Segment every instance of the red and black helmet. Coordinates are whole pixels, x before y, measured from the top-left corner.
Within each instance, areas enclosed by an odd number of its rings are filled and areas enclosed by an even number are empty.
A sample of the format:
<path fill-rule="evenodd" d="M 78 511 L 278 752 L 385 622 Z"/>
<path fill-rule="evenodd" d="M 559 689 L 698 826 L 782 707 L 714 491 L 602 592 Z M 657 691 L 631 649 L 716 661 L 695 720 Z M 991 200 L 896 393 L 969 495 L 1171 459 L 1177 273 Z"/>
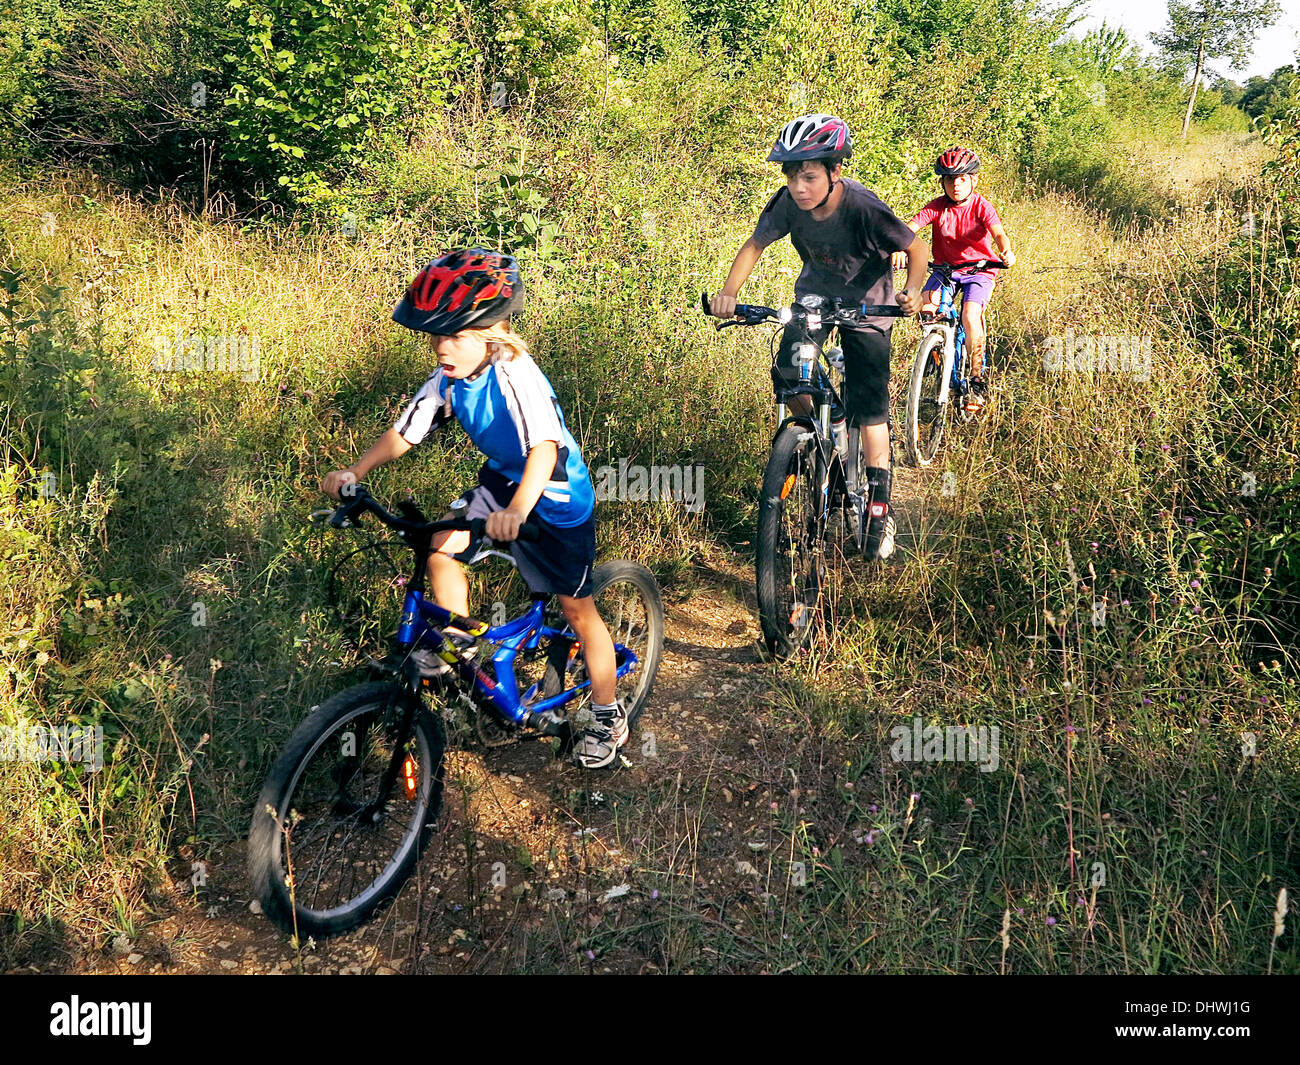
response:
<path fill-rule="evenodd" d="M 767 159 L 771 162 L 800 162 L 808 160 L 831 160 L 840 161 L 851 156 L 853 144 L 851 133 L 846 123 L 838 117 L 824 114 L 808 114 L 792 120 L 783 127 Z"/>
<path fill-rule="evenodd" d="M 439 335 L 453 335 L 466 329 L 485 328 L 523 310 L 524 292 L 516 258 L 475 247 L 450 252 L 428 263 L 414 279 L 393 313 L 393 320 L 413 330 Z"/>
<path fill-rule="evenodd" d="M 942 153 L 936 161 L 934 168 L 935 174 L 941 176 L 953 176 L 978 173 L 980 165 L 979 157 L 972 151 L 962 147 L 954 147 Z"/>

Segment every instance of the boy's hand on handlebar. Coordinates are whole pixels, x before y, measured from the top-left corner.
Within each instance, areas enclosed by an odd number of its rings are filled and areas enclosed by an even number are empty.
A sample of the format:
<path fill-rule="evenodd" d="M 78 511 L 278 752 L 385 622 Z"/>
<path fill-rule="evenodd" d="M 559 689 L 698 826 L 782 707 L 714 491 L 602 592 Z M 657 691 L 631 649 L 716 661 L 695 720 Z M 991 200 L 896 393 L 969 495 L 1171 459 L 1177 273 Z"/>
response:
<path fill-rule="evenodd" d="M 339 500 L 341 490 L 345 485 L 359 483 L 356 476 L 350 469 L 331 471 L 321 481 L 321 491 L 332 499 Z"/>
<path fill-rule="evenodd" d="M 494 541 L 501 543 L 513 541 L 518 537 L 519 531 L 527 516 L 512 509 L 507 508 L 488 515 L 485 525 L 485 534 Z"/>
<path fill-rule="evenodd" d="M 710 299 L 710 313 L 715 317 L 723 319 L 729 319 L 734 317 L 738 297 L 720 291 Z"/>
<path fill-rule="evenodd" d="M 922 304 L 922 298 L 920 292 L 909 289 L 904 289 L 896 294 L 897 302 L 907 316 L 915 315 L 920 311 Z"/>

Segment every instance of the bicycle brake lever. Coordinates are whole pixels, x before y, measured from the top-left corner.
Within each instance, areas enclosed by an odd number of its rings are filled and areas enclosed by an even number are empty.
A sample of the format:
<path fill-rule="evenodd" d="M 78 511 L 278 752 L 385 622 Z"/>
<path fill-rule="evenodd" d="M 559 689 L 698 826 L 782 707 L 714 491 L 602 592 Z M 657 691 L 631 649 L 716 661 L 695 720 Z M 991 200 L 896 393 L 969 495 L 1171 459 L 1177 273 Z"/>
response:
<path fill-rule="evenodd" d="M 312 511 L 307 518 L 311 524 L 319 526 L 324 524 L 334 513 L 334 509 L 329 508 Z"/>

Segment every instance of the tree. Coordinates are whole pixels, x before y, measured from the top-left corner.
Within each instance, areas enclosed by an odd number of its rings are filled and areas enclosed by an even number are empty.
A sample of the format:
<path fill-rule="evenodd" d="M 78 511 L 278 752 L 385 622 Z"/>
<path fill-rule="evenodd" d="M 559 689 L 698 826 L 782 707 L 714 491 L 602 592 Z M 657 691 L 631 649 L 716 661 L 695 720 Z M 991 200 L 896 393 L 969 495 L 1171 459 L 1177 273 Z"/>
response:
<path fill-rule="evenodd" d="M 1182 129 L 1183 138 L 1187 136 L 1201 79 L 1206 67 L 1207 56 L 1227 58 L 1235 69 L 1241 67 L 1249 56 L 1256 35 L 1276 20 L 1280 11 L 1279 0 L 1168 0 L 1168 25 L 1164 31 L 1150 35 L 1152 41 L 1167 59 L 1181 67 L 1194 66 L 1191 87 Z"/>

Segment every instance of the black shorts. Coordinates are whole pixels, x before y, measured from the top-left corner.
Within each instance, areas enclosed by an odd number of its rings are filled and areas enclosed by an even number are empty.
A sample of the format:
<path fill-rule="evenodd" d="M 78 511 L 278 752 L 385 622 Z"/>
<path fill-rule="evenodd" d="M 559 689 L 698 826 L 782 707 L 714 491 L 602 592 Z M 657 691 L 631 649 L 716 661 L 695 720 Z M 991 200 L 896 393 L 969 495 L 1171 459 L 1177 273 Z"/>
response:
<path fill-rule="evenodd" d="M 884 424 L 888 422 L 891 332 L 887 329 L 883 332 L 872 330 L 857 331 L 839 330 L 838 341 L 844 352 L 845 369 L 843 390 L 846 417 L 850 425 L 856 426 Z M 794 360 L 794 346 L 803 339 L 803 328 L 793 323 L 784 328 L 773 377 L 792 384 L 799 380 L 799 369 Z M 812 339 L 819 349 L 825 344 L 831 330 L 827 327 L 811 333 Z M 820 378 L 820 368 L 814 366 L 814 379 Z"/>
<path fill-rule="evenodd" d="M 544 521 L 534 513 L 528 518 L 528 524 L 539 528 L 539 538 L 536 542 L 511 541 L 509 547 L 521 575 L 534 595 L 561 595 L 580 598 L 592 595 L 592 573 L 595 563 L 595 525 L 594 512 L 581 525 L 560 528 Z M 459 497 L 467 504 L 462 516 L 469 520 L 485 518 L 490 514 L 508 508 L 518 485 L 485 465 L 479 472 L 479 484 Z"/>

